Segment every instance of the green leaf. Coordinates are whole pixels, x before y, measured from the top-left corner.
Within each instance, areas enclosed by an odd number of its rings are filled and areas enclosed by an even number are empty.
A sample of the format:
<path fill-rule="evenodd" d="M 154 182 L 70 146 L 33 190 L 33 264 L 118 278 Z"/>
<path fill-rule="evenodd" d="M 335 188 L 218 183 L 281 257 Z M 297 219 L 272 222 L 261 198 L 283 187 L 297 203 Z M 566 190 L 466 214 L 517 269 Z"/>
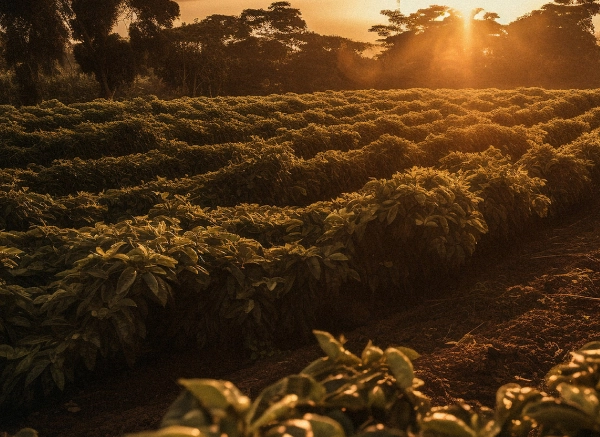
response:
<path fill-rule="evenodd" d="M 235 385 L 228 381 L 224 381 L 209 379 L 179 379 L 178 383 L 192 393 L 200 402 L 203 406 L 209 409 L 220 409 L 224 410 L 231 406 L 240 414 L 248 410 L 250 406 L 250 399 L 243 395 Z"/>
<path fill-rule="evenodd" d="M 253 310 L 255 306 L 255 302 L 253 299 L 249 299 L 244 306 L 244 311 L 247 315 L 248 314 Z"/>
<path fill-rule="evenodd" d="M 387 223 L 388 225 L 392 223 L 395 219 L 397 215 L 399 208 L 399 204 L 395 203 L 397 204 L 394 205 L 388 210 L 387 215 Z"/>
<path fill-rule="evenodd" d="M 25 386 L 27 386 L 37 378 L 46 368 L 50 363 L 50 361 L 48 360 L 41 360 L 33 366 L 33 367 L 29 372 L 25 380 Z"/>
<path fill-rule="evenodd" d="M 156 296 L 163 307 L 167 304 L 170 293 L 170 289 L 168 284 L 161 278 L 156 278 L 158 286 L 158 291 L 159 292 L 154 295 Z"/>
<path fill-rule="evenodd" d="M 313 330 L 313 334 L 314 334 L 321 348 L 330 359 L 334 361 L 343 353 L 345 349 L 342 344 L 329 333 L 324 331 Z"/>
<path fill-rule="evenodd" d="M 586 387 L 581 387 L 565 383 L 561 383 L 556 387 L 561 396 L 562 400 L 571 405 L 583 411 L 587 414 L 593 417 L 597 416 L 600 404 L 596 390 Z"/>
<path fill-rule="evenodd" d="M 10 360 L 13 356 L 15 352 L 14 348 L 9 345 L 4 344 L 0 344 L 0 357 L 3 357 Z"/>
<path fill-rule="evenodd" d="M 310 272 L 315 279 L 319 280 L 321 276 L 321 266 L 318 258 L 316 257 L 310 257 L 307 261 L 307 262 Z"/>
<path fill-rule="evenodd" d="M 250 425 L 248 431 L 252 434 L 259 429 L 259 428 L 272 422 L 291 410 L 296 407 L 299 397 L 295 394 L 287 394 L 280 400 L 269 406 L 262 415 L 252 423 Z"/>
<path fill-rule="evenodd" d="M 232 275 L 240 286 L 243 286 L 245 281 L 245 276 L 243 272 L 236 266 L 234 265 L 230 265 L 227 269 Z"/>
<path fill-rule="evenodd" d="M 54 381 L 57 387 L 62 391 L 64 390 L 65 384 L 65 377 L 64 370 L 58 366 L 54 362 L 51 366 L 51 374 Z"/>
<path fill-rule="evenodd" d="M 327 257 L 327 259 L 334 261 L 348 261 L 348 257 L 347 256 L 343 254 L 338 252 L 339 253 L 334 253 Z"/>
<path fill-rule="evenodd" d="M 161 422 L 161 428 L 173 425 L 180 425 L 199 428 L 212 425 L 212 419 L 204 407 L 200 403 L 198 399 L 188 390 L 183 390 L 173 403 L 169 407 Z"/>
<path fill-rule="evenodd" d="M 15 374 L 19 374 L 24 372 L 28 370 L 31 366 L 35 357 L 37 354 L 37 350 L 29 353 L 20 361 L 15 370 Z"/>
<path fill-rule="evenodd" d="M 522 414 L 526 418 L 531 418 L 541 426 L 550 429 L 558 429 L 569 435 L 574 435 L 581 430 L 592 430 L 598 432 L 600 428 L 596 422 L 596 418 L 587 414 L 580 409 L 562 402 L 553 398 L 544 398 L 539 402 L 531 403 L 525 407 Z"/>
<path fill-rule="evenodd" d="M 199 429 L 194 427 L 190 427 L 177 425 L 173 425 L 161 429 L 156 431 L 147 431 L 134 434 L 129 434 L 125 437 L 199 437 L 203 435 Z"/>
<path fill-rule="evenodd" d="M 476 431 L 470 428 L 465 422 L 450 414 L 442 412 L 435 412 L 421 421 L 421 430 L 424 435 L 438 435 L 448 437 L 476 437 L 477 435 Z"/>
<path fill-rule="evenodd" d="M 384 353 L 382 349 L 373 345 L 371 341 L 369 342 L 363 351 L 361 356 L 362 362 L 364 366 L 370 366 L 374 363 L 379 361 L 383 357 Z"/>
<path fill-rule="evenodd" d="M 126 244 L 126 243 L 122 241 L 112 245 L 108 250 L 104 253 L 102 249 L 99 247 L 96 248 L 96 251 L 106 259 L 108 259 L 114 256 L 119 250 L 122 246 Z"/>
<path fill-rule="evenodd" d="M 38 432 L 34 429 L 30 428 L 23 428 L 17 432 L 14 437 L 37 437 L 39 436 Z"/>
<path fill-rule="evenodd" d="M 413 366 L 409 358 L 400 350 L 396 348 L 388 348 L 384 353 L 385 357 L 390 369 L 396 380 L 396 384 L 403 390 L 407 390 L 413 386 L 414 372 Z"/>
<path fill-rule="evenodd" d="M 118 279 L 116 291 L 117 295 L 121 295 L 126 294 L 135 281 L 137 277 L 137 270 L 133 267 L 128 267 L 124 269 Z"/>
<path fill-rule="evenodd" d="M 146 284 L 152 292 L 154 294 L 157 296 L 159 295 L 159 286 L 156 278 L 153 274 L 149 272 L 146 272 L 142 274 L 142 278 Z"/>

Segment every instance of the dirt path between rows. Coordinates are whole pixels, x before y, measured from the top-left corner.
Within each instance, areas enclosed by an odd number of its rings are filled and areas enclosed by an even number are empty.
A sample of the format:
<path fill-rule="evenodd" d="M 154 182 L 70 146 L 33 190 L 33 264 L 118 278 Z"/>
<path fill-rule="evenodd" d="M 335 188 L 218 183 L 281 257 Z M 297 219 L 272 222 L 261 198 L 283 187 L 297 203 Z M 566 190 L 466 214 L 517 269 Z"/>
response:
<path fill-rule="evenodd" d="M 551 219 L 501 254 L 474 259 L 457 280 L 449 282 L 437 297 L 384 317 L 377 317 L 361 327 L 345 332 L 348 348 L 359 353 L 371 338 L 376 346 L 402 345 L 412 347 L 423 355 L 414 362 L 418 377 L 425 381 L 424 392 L 431 397 L 433 405 L 444 405 L 462 400 L 474 406 L 493 406 L 497 389 L 503 384 L 516 382 L 522 385 L 543 388 L 543 377 L 552 366 L 567 359 L 570 352 L 590 341 L 600 340 L 600 200 L 584 207 L 562 219 Z M 0 432 L 12 433 L 25 426 L 36 428 L 42 437 L 116 437 L 124 433 L 156 428 L 169 405 L 180 391 L 175 381 L 180 377 L 198 377 L 230 380 L 245 393 L 253 398 L 266 386 L 285 376 L 299 371 L 313 360 L 323 355 L 315 344 L 292 351 L 280 353 L 254 363 L 234 351 L 212 350 L 194 351 L 149 359 L 132 370 L 121 369 L 70 389 L 60 400 L 21 417 L 0 417 Z"/>

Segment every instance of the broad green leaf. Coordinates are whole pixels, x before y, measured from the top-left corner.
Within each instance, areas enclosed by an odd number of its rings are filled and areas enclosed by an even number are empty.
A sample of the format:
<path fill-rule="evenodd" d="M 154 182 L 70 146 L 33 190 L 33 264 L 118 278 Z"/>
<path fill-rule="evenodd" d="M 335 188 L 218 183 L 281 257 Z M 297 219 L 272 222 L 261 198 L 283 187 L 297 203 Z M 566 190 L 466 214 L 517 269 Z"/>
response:
<path fill-rule="evenodd" d="M 311 425 L 309 421 L 302 419 L 290 419 L 277 424 L 271 428 L 265 433 L 265 437 L 314 437 Z"/>
<path fill-rule="evenodd" d="M 599 405 L 600 404 L 597 393 L 594 389 L 586 387 L 581 387 L 565 383 L 562 383 L 557 386 L 557 389 L 560 394 L 562 399 L 567 403 L 578 408 L 594 418 L 598 415 Z"/>
<path fill-rule="evenodd" d="M 38 437 L 38 433 L 35 429 L 29 428 L 24 428 L 20 430 L 13 436 L 16 437 Z"/>
<path fill-rule="evenodd" d="M 226 268 L 232 275 L 240 286 L 243 286 L 245 281 L 245 276 L 243 272 L 236 266 L 234 265 L 230 265 L 230 266 Z"/>
<path fill-rule="evenodd" d="M 154 295 L 156 296 L 163 307 L 167 304 L 170 293 L 170 289 L 169 286 L 162 278 L 158 277 L 159 278 L 156 278 L 158 286 L 158 293 Z"/>
<path fill-rule="evenodd" d="M 600 364 L 600 341 L 595 341 L 586 344 L 581 348 L 575 352 L 572 353 L 573 361 L 581 363 L 588 361 L 592 361 Z"/>
<path fill-rule="evenodd" d="M 152 292 L 154 294 L 158 296 L 159 294 L 159 286 L 156 278 L 153 274 L 149 272 L 146 272 L 142 274 L 142 276 L 143 280 Z"/>
<path fill-rule="evenodd" d="M 276 402 L 266 409 L 264 413 L 252 423 L 249 425 L 249 432 L 253 433 L 261 427 L 270 423 L 280 418 L 291 410 L 296 407 L 299 397 L 295 394 L 291 394 L 284 396 L 280 401 Z"/>
<path fill-rule="evenodd" d="M 396 384 L 403 390 L 407 390 L 413 386 L 414 372 L 413 366 L 409 358 L 400 350 L 396 348 L 388 348 L 384 353 L 387 362 L 390 369 L 396 380 Z"/>
<path fill-rule="evenodd" d="M 251 312 L 254 309 L 255 305 L 255 301 L 252 299 L 248 299 L 244 307 L 244 312 L 247 314 Z"/>
<path fill-rule="evenodd" d="M 580 430 L 587 430 L 600 431 L 600 426 L 596 421 L 596 417 L 588 415 L 580 409 L 553 398 L 545 398 L 541 401 L 529 404 L 524 409 L 522 415 L 526 418 L 531 418 L 541 426 L 551 429 L 558 429 L 569 435 L 574 435 Z"/>
<path fill-rule="evenodd" d="M 374 346 L 370 340 L 369 342 L 363 351 L 361 356 L 362 362 L 364 366 L 369 366 L 378 361 L 382 358 L 384 354 L 383 350 L 378 347 Z"/>
<path fill-rule="evenodd" d="M 334 365 L 334 361 L 329 357 L 325 357 L 316 360 L 311 363 L 303 369 L 300 373 L 316 377 L 321 374 L 328 372 L 332 369 Z"/>
<path fill-rule="evenodd" d="M 97 247 L 97 252 L 102 255 L 106 259 L 108 259 L 114 256 L 122 246 L 126 244 L 124 241 L 113 244 L 104 254 L 100 247 Z"/>
<path fill-rule="evenodd" d="M 421 355 L 413 349 L 407 347 L 401 346 L 394 346 L 394 348 L 399 350 L 411 361 L 418 359 Z"/>
<path fill-rule="evenodd" d="M 324 331 L 313 330 L 313 334 L 314 334 L 321 348 L 330 359 L 334 361 L 343 353 L 345 349 L 341 343 L 330 334 Z"/>
<path fill-rule="evenodd" d="M 13 356 L 15 351 L 14 348 L 9 345 L 4 344 L 0 344 L 0 357 L 3 357 L 10 360 Z"/>
<path fill-rule="evenodd" d="M 137 270 L 133 267 L 128 267 L 123 270 L 117 282 L 116 294 L 121 295 L 126 294 L 135 281 L 137 277 Z"/>
<path fill-rule="evenodd" d="M 388 225 L 392 223 L 395 219 L 397 215 L 399 208 L 399 204 L 395 203 L 397 204 L 394 205 L 388 210 L 386 220 L 387 218 L 387 223 Z"/>
<path fill-rule="evenodd" d="M 161 422 L 161 427 L 167 427 L 173 425 L 180 425 L 199 428 L 212 425 L 212 419 L 196 397 L 189 390 L 183 390 L 174 402 L 169 407 Z"/>
<path fill-rule="evenodd" d="M 20 361 L 15 370 L 15 374 L 18 374 L 22 373 L 26 371 L 30 368 L 37 353 L 38 352 L 34 351 L 32 352 L 31 352 Z"/>
<path fill-rule="evenodd" d="M 239 413 L 243 413 L 250 407 L 250 400 L 240 392 L 235 385 L 228 381 L 224 381 L 208 379 L 179 379 L 178 383 L 184 387 L 196 397 L 204 407 L 211 409 L 215 408 L 224 410 L 231 406 Z"/>
<path fill-rule="evenodd" d="M 27 386 L 37 378 L 46 368 L 50 363 L 50 360 L 41 360 L 33 366 L 33 367 L 29 372 L 25 380 L 25 386 Z"/>
<path fill-rule="evenodd" d="M 59 367 L 55 362 L 51 366 L 51 374 L 54 381 L 57 387 L 62 391 L 64 390 L 65 384 L 65 374 L 63 369 Z"/>
<path fill-rule="evenodd" d="M 396 428 L 388 428 L 381 424 L 373 425 L 368 427 L 361 432 L 357 433 L 354 437 L 407 437 L 408 435 L 407 433 Z"/>
<path fill-rule="evenodd" d="M 385 408 L 387 402 L 384 390 L 378 385 L 370 390 L 368 394 L 368 406 L 377 408 L 381 409 Z"/>
<path fill-rule="evenodd" d="M 514 383 L 510 383 L 499 388 L 496 394 L 496 421 L 500 427 L 519 417 L 524 407 L 528 404 L 539 401 L 542 397 L 541 393 L 536 390 L 518 385 Z"/>
<path fill-rule="evenodd" d="M 327 259 L 334 261 L 348 261 L 348 257 L 345 255 L 341 253 L 337 252 L 338 253 L 334 253 L 327 257 Z"/>
<path fill-rule="evenodd" d="M 316 257 L 310 257 L 307 261 L 307 262 L 310 272 L 315 279 L 319 280 L 321 276 L 321 266 L 318 258 Z"/>
<path fill-rule="evenodd" d="M 477 435 L 476 431 L 469 427 L 465 422 L 450 414 L 442 412 L 435 412 L 432 414 L 424 418 L 421 422 L 421 430 L 423 434 L 427 435 L 430 433 L 447 437 L 476 437 Z"/>
<path fill-rule="evenodd" d="M 148 431 L 132 434 L 127 434 L 126 437 L 198 437 L 203 436 L 201 432 L 198 428 L 175 425 L 173 425 L 161 429 L 156 431 Z"/>
<path fill-rule="evenodd" d="M 329 417 L 315 414 L 308 413 L 304 415 L 303 419 L 308 421 L 312 429 L 312 436 L 317 437 L 345 437 L 344 431 L 342 427 L 338 422 L 333 419 Z"/>

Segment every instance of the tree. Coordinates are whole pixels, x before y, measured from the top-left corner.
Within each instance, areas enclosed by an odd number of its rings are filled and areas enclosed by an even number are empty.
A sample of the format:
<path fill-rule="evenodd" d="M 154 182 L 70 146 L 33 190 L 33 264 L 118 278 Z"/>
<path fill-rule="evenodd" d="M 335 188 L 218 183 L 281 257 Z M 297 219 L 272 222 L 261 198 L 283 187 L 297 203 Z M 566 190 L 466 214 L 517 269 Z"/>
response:
<path fill-rule="evenodd" d="M 362 57 L 362 53 L 369 48 L 371 44 L 353 41 L 339 36 L 326 36 L 311 32 L 307 32 L 300 37 L 298 49 L 292 53 L 287 63 L 282 67 L 283 89 L 289 92 L 308 93 L 317 91 L 351 89 L 363 86 L 372 86 L 371 77 L 372 65 L 368 65 L 369 61 Z"/>
<path fill-rule="evenodd" d="M 83 71 L 94 74 L 100 86 L 101 97 L 112 99 L 117 88 L 122 84 L 132 82 L 140 66 L 135 63 L 134 48 L 148 48 L 144 41 L 155 37 L 161 28 L 170 28 L 175 18 L 179 15 L 179 8 L 176 2 L 169 0 L 72 0 L 73 17 L 70 21 L 74 39 L 80 42 L 74 48 L 76 59 Z M 118 19 L 128 13 L 132 21 L 130 32 L 134 35 L 135 45 L 112 32 Z"/>
<path fill-rule="evenodd" d="M 481 67 L 487 65 L 494 39 L 499 37 L 503 32 L 502 26 L 497 22 L 498 14 L 484 13 L 482 9 L 476 9 L 469 17 L 464 17 L 457 11 L 449 7 L 436 5 L 421 9 L 409 15 L 404 15 L 400 11 L 384 10 L 382 14 L 388 16 L 389 24 L 374 26 L 369 30 L 380 35 L 385 51 L 377 58 L 380 63 L 380 87 L 458 87 L 473 86 L 480 83 L 483 72 Z"/>
<path fill-rule="evenodd" d="M 300 37 L 306 30 L 306 25 L 298 9 L 293 9 L 288 2 L 275 2 L 266 9 L 246 9 L 239 16 L 213 15 L 195 23 L 164 31 L 163 38 L 164 55 L 156 70 L 165 81 L 191 96 L 200 95 L 216 96 L 221 95 L 261 94 L 272 92 L 280 92 L 283 88 L 283 70 L 291 55 L 299 49 Z"/>
<path fill-rule="evenodd" d="M 37 104 L 40 100 L 39 82 L 41 74 L 50 74 L 56 66 L 63 58 L 70 33 L 65 22 L 69 12 L 68 4 L 60 0 L 1 0 L 0 5 L 0 26 L 4 31 L 4 48 L 3 55 L 7 66 L 14 69 L 22 103 L 28 105 Z"/>
<path fill-rule="evenodd" d="M 214 96 L 223 94 L 231 71 L 236 60 L 232 48 L 238 43 L 249 37 L 251 30 L 239 17 L 215 14 L 207 17 L 201 21 L 166 30 L 162 32 L 163 59 L 156 65 L 156 72 L 170 85 L 181 90 L 185 94 L 191 96 L 203 95 Z"/>
<path fill-rule="evenodd" d="M 600 6 L 596 0 L 558 0 L 553 3 L 549 3 L 509 24 L 506 36 L 498 48 L 494 70 L 498 72 L 499 78 L 503 86 L 535 86 L 557 88 L 594 87 L 600 86 L 600 52 L 594 32 L 592 17 L 600 12 Z"/>

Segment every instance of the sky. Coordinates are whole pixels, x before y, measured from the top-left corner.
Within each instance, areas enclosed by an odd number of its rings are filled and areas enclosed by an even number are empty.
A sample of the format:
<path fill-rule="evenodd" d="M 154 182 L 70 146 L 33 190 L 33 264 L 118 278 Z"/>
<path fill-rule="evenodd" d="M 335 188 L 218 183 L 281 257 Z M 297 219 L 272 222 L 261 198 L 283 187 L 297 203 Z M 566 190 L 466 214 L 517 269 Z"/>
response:
<path fill-rule="evenodd" d="M 384 9 L 398 9 L 398 0 L 288 0 L 294 8 L 300 9 L 302 16 L 307 23 L 309 30 L 326 35 L 337 35 L 361 41 L 374 42 L 377 38 L 377 34 L 367 31 L 371 26 L 377 24 L 387 24 L 386 19 L 379 12 Z M 403 13 L 409 14 L 432 4 L 439 4 L 462 10 L 479 7 L 483 8 L 488 12 L 495 12 L 499 14 L 501 23 L 506 24 L 527 13 L 551 1 L 549 0 L 400 0 L 400 8 Z M 196 17 L 200 20 L 211 14 L 239 15 L 243 9 L 252 8 L 261 8 L 265 9 L 276 0 L 175 0 L 180 4 L 181 16 L 181 22 L 192 23 Z"/>

